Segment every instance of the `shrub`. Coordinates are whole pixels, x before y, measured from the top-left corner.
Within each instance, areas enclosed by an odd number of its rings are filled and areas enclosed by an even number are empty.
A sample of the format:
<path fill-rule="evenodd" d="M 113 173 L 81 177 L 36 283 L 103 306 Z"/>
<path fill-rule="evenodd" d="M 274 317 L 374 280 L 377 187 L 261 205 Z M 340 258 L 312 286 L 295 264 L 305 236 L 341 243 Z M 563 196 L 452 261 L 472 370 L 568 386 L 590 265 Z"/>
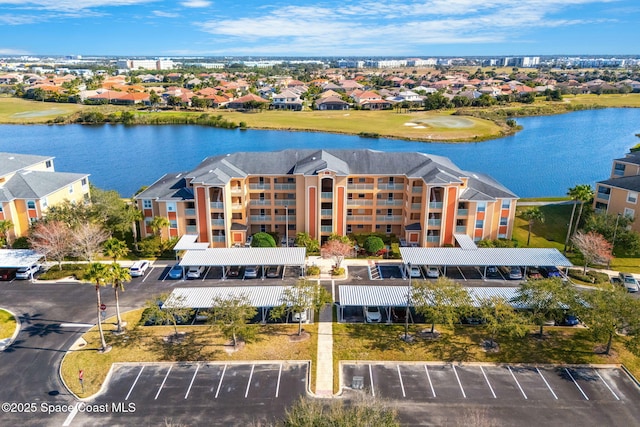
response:
<path fill-rule="evenodd" d="M 588 270 L 586 274 L 582 274 L 582 270 L 578 269 L 572 269 L 568 271 L 568 276 L 577 280 L 587 283 L 597 284 L 606 283 L 610 280 L 607 274 L 592 270 Z"/>
<path fill-rule="evenodd" d="M 253 235 L 251 245 L 253 247 L 276 247 L 276 242 L 274 238 L 271 234 L 264 232 L 259 232 Z"/>
<path fill-rule="evenodd" d="M 320 267 L 316 266 L 317 265 L 313 265 L 308 267 L 307 266 L 306 273 L 308 276 L 316 276 L 320 274 Z"/>
<path fill-rule="evenodd" d="M 338 267 L 340 268 L 334 268 L 331 273 L 333 277 L 334 276 L 341 276 L 345 274 L 345 269 L 342 267 Z"/>
<path fill-rule="evenodd" d="M 79 280 L 82 280 L 86 271 L 88 264 L 62 264 L 62 271 L 56 267 L 51 268 L 39 276 L 39 280 L 56 280 L 72 276 Z"/>
<path fill-rule="evenodd" d="M 371 235 L 364 241 L 363 247 L 368 253 L 373 254 L 377 253 L 385 247 L 384 241 L 380 237 Z"/>
<path fill-rule="evenodd" d="M 30 244 L 28 238 L 24 236 L 16 238 L 11 245 L 13 249 L 30 249 Z"/>

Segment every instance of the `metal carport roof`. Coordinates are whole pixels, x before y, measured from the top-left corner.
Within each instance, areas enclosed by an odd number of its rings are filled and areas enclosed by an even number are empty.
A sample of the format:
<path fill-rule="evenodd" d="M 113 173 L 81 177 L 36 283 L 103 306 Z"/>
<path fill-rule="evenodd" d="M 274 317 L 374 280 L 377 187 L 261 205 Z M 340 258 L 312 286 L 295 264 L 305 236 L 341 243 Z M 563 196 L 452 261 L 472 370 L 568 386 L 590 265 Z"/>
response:
<path fill-rule="evenodd" d="M 43 257 L 43 255 L 32 250 L 20 249 L 0 249 L 0 268 L 15 268 L 28 267 L 37 262 Z"/>
<path fill-rule="evenodd" d="M 174 251 L 189 250 L 203 250 L 208 248 L 209 244 L 207 243 L 197 243 L 196 241 L 198 237 L 197 235 L 190 235 L 186 234 L 188 235 L 183 235 L 173 248 Z"/>
<path fill-rule="evenodd" d="M 306 252 L 306 248 L 302 247 L 257 248 L 249 247 L 247 248 L 210 248 L 203 250 L 190 250 L 185 253 L 179 264 L 181 266 L 216 266 L 220 267 L 225 266 L 275 266 L 279 265 L 290 266 L 300 266 L 304 268 Z"/>
<path fill-rule="evenodd" d="M 553 266 L 570 267 L 574 265 L 555 248 L 480 248 L 473 250 L 458 248 L 433 248 L 411 247 L 399 247 L 404 264 L 443 266 Z"/>
<path fill-rule="evenodd" d="M 282 303 L 281 299 L 285 286 L 236 286 L 232 287 L 198 287 L 178 288 L 174 289 L 165 302 L 164 305 L 168 307 L 175 305 L 197 309 L 209 309 L 213 307 L 213 299 L 218 297 L 225 298 L 229 296 L 236 297 L 244 295 L 248 298 L 252 306 L 257 307 L 275 307 Z"/>

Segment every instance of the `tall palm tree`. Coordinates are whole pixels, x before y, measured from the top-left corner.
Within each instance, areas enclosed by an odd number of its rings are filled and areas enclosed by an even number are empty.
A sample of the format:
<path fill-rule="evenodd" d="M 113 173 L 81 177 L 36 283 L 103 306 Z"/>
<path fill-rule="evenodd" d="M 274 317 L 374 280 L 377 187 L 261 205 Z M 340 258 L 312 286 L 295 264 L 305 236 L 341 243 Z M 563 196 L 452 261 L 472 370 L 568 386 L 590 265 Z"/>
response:
<path fill-rule="evenodd" d="M 95 284 L 97 303 L 97 314 L 98 326 L 101 343 L 101 351 L 105 352 L 109 350 L 106 344 L 102 327 L 101 318 L 101 304 L 100 287 L 105 286 L 109 276 L 108 266 L 95 262 L 90 264 L 84 278 L 88 281 Z"/>
<path fill-rule="evenodd" d="M 576 191 L 576 198 L 580 205 L 573 233 L 575 233 L 579 226 L 583 209 L 584 203 L 592 200 L 594 196 L 594 191 L 590 185 L 586 184 L 582 184 L 575 187 Z"/>
<path fill-rule="evenodd" d="M 103 247 L 103 254 L 108 257 L 113 259 L 114 263 L 116 263 L 118 258 L 121 258 L 125 256 L 130 252 L 126 245 L 126 242 L 120 240 L 116 238 L 110 238 L 104 242 Z"/>
<path fill-rule="evenodd" d="M 167 227 L 169 227 L 170 223 L 168 219 L 167 218 L 158 216 L 153 218 L 149 225 L 151 228 L 154 234 L 161 237 L 161 232 L 162 228 Z"/>
<path fill-rule="evenodd" d="M 528 222 L 528 229 L 527 246 L 529 246 L 532 227 L 535 222 L 544 223 L 545 218 L 543 212 L 539 209 L 540 208 L 536 206 L 527 209 L 521 213 L 521 217 Z"/>
<path fill-rule="evenodd" d="M 108 272 L 109 280 L 112 284 L 113 290 L 114 288 L 116 306 L 117 324 L 117 331 L 118 333 L 122 332 L 122 321 L 120 313 L 119 304 L 119 291 L 124 292 L 124 283 L 131 281 L 131 276 L 128 269 L 122 267 L 118 264 L 114 262 L 110 267 Z"/>
<path fill-rule="evenodd" d="M 563 251 L 566 255 L 566 251 L 569 244 L 570 239 L 573 234 L 573 228 L 575 212 L 577 203 L 580 202 L 581 207 L 580 212 L 581 214 L 584 202 L 590 200 L 593 196 L 593 191 L 589 184 L 582 184 L 568 189 L 567 195 L 573 200 L 572 212 L 568 228 Z M 579 224 L 576 222 L 576 230 Z"/>

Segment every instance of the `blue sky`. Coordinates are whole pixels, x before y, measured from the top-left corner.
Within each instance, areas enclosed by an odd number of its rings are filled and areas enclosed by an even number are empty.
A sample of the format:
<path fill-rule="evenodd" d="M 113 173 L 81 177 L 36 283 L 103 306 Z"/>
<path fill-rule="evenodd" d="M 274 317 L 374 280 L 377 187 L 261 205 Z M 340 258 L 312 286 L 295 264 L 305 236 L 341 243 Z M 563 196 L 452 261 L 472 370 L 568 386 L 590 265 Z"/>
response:
<path fill-rule="evenodd" d="M 200 0 L 178 1 L 148 0 L 0 0 L 0 55 L 29 54 L 33 55 L 200 56 L 463 56 L 583 54 L 619 55 L 640 53 L 640 2 L 636 0 L 316 0 L 281 1 L 231 0 Z"/>

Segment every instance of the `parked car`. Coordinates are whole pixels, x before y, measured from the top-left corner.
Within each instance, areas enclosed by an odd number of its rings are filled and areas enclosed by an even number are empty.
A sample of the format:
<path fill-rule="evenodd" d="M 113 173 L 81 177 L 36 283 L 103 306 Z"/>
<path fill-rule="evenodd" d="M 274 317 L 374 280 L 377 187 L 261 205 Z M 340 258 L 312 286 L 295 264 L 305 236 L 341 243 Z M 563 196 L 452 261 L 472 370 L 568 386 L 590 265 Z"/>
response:
<path fill-rule="evenodd" d="M 41 267 L 39 263 L 35 263 L 30 266 L 26 267 L 22 267 L 16 270 L 15 277 L 17 279 L 23 280 L 27 279 L 31 279 L 35 274 L 39 272 Z"/>
<path fill-rule="evenodd" d="M 239 266 L 230 266 L 228 269 L 227 274 L 225 274 L 229 277 L 237 277 L 239 276 L 240 268 Z"/>
<path fill-rule="evenodd" d="M 438 268 L 434 266 L 431 266 L 427 268 L 426 275 L 429 278 L 437 278 L 440 276 L 440 272 Z"/>
<path fill-rule="evenodd" d="M 307 321 L 307 312 L 305 311 L 303 311 L 299 313 L 292 313 L 292 322 L 298 323 L 303 322 L 301 323 L 306 323 Z"/>
<path fill-rule="evenodd" d="M 556 277 L 561 278 L 562 276 L 561 272 L 559 271 L 557 267 L 553 266 L 546 266 L 540 268 L 541 272 L 542 273 L 544 277 L 551 278 Z"/>
<path fill-rule="evenodd" d="M 522 272 L 520 268 L 516 266 L 512 266 L 509 270 L 509 279 L 518 280 L 518 279 L 522 279 Z"/>
<path fill-rule="evenodd" d="M 528 269 L 527 274 L 529 279 L 540 279 L 543 277 L 539 269 L 532 267 Z"/>
<path fill-rule="evenodd" d="M 250 247 L 252 243 L 253 239 L 253 236 L 251 235 L 249 236 L 248 236 L 246 241 L 245 244 L 246 247 Z"/>
<path fill-rule="evenodd" d="M 488 266 L 486 270 L 486 271 L 487 276 L 497 276 L 499 275 L 498 270 L 499 269 L 495 266 Z"/>
<path fill-rule="evenodd" d="M 420 267 L 414 266 L 410 268 L 410 276 L 413 278 L 422 278 L 422 273 Z"/>
<path fill-rule="evenodd" d="M 14 269 L 0 269 L 0 280 L 3 281 L 9 281 L 14 279 L 16 274 L 16 270 Z"/>
<path fill-rule="evenodd" d="M 267 268 L 266 273 L 266 277 L 271 278 L 276 278 L 280 276 L 280 266 L 271 266 Z"/>
<path fill-rule="evenodd" d="M 578 318 L 574 315 L 566 315 L 560 323 L 561 326 L 575 326 L 580 324 L 580 322 Z"/>
<path fill-rule="evenodd" d="M 623 286 L 625 286 L 628 292 L 638 292 L 640 289 L 638 282 L 633 275 L 629 273 L 624 273 L 622 272 L 618 274 Z"/>
<path fill-rule="evenodd" d="M 181 279 L 183 276 L 183 268 L 178 264 L 174 264 L 176 265 L 173 265 L 168 274 L 169 279 Z"/>
<path fill-rule="evenodd" d="M 244 277 L 245 279 L 256 278 L 258 277 L 258 271 L 257 267 L 247 267 L 245 268 Z"/>
<path fill-rule="evenodd" d="M 143 261 L 137 261 L 129 268 L 131 277 L 136 277 L 143 276 L 150 265 L 151 264 L 147 261 L 141 260 Z"/>
<path fill-rule="evenodd" d="M 364 308 L 365 316 L 365 321 L 368 323 L 378 323 L 380 322 L 382 317 L 381 314 L 380 310 L 378 306 L 369 306 Z"/>
<path fill-rule="evenodd" d="M 187 279 L 197 279 L 201 277 L 205 270 L 205 266 L 190 266 L 188 270 L 187 271 L 187 276 L 186 274 Z"/>

